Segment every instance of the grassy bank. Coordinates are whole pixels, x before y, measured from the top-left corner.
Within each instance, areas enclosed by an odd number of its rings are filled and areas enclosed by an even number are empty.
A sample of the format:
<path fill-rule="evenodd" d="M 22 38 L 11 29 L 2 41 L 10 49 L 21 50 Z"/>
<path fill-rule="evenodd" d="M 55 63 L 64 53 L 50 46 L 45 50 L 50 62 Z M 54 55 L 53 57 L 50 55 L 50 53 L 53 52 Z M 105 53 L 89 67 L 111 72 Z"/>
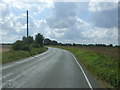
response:
<path fill-rule="evenodd" d="M 84 64 L 85 68 L 87 68 L 87 70 L 89 70 L 96 78 L 101 83 L 106 87 L 108 88 L 112 88 L 117 87 L 118 83 L 118 57 L 115 55 L 117 54 L 113 55 L 103 53 L 105 51 L 104 49 L 102 53 L 101 50 L 98 50 L 101 48 L 98 48 L 97 52 L 93 47 L 92 50 L 84 48 L 78 47 L 74 47 L 56 46 L 56 47 L 65 49 L 70 51 L 75 55 L 79 62 L 82 62 L 80 63 Z M 120 83 L 120 80 L 119 81 Z"/>
<path fill-rule="evenodd" d="M 44 52 L 48 50 L 47 49 L 46 47 L 42 47 L 40 48 L 31 48 L 30 52 L 21 50 L 15 51 L 11 49 L 9 51 L 5 52 L 2 53 L 2 64 L 3 64 L 17 60 L 22 59 L 28 57 L 30 57 L 32 55 L 36 55 Z"/>

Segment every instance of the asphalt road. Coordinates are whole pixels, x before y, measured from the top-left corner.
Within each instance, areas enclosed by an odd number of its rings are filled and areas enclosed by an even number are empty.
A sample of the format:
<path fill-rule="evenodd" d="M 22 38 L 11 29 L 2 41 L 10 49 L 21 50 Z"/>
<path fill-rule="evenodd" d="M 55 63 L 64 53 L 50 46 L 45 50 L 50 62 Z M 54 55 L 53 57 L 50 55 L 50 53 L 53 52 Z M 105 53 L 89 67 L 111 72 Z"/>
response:
<path fill-rule="evenodd" d="M 49 50 L 46 52 L 41 54 L 34 57 L 29 58 L 22 60 L 3 65 L 2 70 L 2 87 L 5 88 L 92 88 L 100 88 L 100 86 L 96 81 L 92 75 L 83 68 L 81 66 L 77 61 L 75 57 L 68 51 L 62 49 L 54 48 L 49 47 Z"/>

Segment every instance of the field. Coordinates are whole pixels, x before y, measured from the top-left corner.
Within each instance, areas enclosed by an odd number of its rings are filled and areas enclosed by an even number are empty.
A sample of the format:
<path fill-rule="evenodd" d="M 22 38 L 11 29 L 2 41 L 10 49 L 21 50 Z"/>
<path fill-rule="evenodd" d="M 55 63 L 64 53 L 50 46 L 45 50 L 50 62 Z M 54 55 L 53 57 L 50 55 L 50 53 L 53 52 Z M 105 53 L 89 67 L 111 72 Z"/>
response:
<path fill-rule="evenodd" d="M 90 51 L 98 53 L 101 53 L 105 55 L 118 57 L 119 53 L 118 55 L 118 47 L 108 47 L 100 46 L 102 47 L 94 46 L 84 46 L 80 47 L 74 47 L 77 48 Z"/>
<path fill-rule="evenodd" d="M 10 62 L 21 59 L 33 56 L 34 55 L 36 55 L 46 51 L 48 49 L 46 47 L 36 48 L 31 48 L 31 50 L 30 51 L 26 51 L 20 50 L 16 51 L 12 50 L 11 45 L 3 45 L 2 48 L 2 62 L 0 62 L 0 64 L 4 64 Z"/>
<path fill-rule="evenodd" d="M 0 50 L 0 54 L 2 52 L 6 52 L 10 50 L 11 49 L 11 45 L 1 45 Z"/>
<path fill-rule="evenodd" d="M 70 51 L 75 55 L 79 62 L 85 66 L 85 68 L 91 72 L 102 85 L 108 88 L 114 88 L 118 87 L 118 83 L 120 83 L 120 80 L 118 78 L 118 60 L 120 57 L 118 57 L 118 48 L 116 47 L 100 47 L 92 46 L 76 47 L 60 46 L 54 46 L 56 47 L 65 49 Z"/>

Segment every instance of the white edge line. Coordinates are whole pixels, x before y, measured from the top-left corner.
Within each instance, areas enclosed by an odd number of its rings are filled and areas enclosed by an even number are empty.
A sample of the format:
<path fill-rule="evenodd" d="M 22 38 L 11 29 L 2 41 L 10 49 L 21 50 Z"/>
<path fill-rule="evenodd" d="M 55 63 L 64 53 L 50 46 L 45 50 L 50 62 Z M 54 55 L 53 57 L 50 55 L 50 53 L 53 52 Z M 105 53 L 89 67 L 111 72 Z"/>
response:
<path fill-rule="evenodd" d="M 92 86 L 89 81 L 83 69 L 73 54 L 71 53 L 79 67 L 81 69 L 84 76 L 88 84 L 91 89 L 92 90 L 93 90 Z"/>

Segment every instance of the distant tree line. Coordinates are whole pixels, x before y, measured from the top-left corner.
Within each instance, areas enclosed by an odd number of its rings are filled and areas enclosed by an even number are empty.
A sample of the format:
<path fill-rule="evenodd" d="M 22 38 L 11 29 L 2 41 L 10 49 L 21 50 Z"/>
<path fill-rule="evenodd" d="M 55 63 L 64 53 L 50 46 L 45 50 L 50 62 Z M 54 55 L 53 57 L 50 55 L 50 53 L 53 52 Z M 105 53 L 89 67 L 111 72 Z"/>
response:
<path fill-rule="evenodd" d="M 64 44 L 62 43 L 58 43 L 58 42 L 54 40 L 50 40 L 49 38 L 45 38 L 44 41 L 44 45 L 52 45 L 65 46 L 100 46 L 113 47 L 114 45 L 112 44 L 107 45 L 105 44 L 81 44 L 71 43 L 73 44 L 69 43 Z M 116 46 L 114 47 L 118 47 L 118 45 L 115 45 Z"/>
<path fill-rule="evenodd" d="M 0 45 L 12 45 L 12 43 L 0 43 Z"/>
<path fill-rule="evenodd" d="M 59 45 L 59 43 L 57 41 L 48 39 L 49 38 L 45 38 L 44 41 L 44 45 Z"/>
<path fill-rule="evenodd" d="M 44 38 L 44 36 L 42 34 L 38 33 L 35 35 L 35 39 L 34 40 L 33 36 L 24 37 L 26 36 L 22 37 L 22 40 L 17 40 L 17 41 L 13 43 L 12 48 L 15 50 L 30 50 L 31 47 L 36 48 L 43 47 L 45 44 L 46 46 L 50 45 L 65 46 L 98 46 L 101 47 L 99 46 L 113 47 L 113 45 L 111 44 L 108 45 L 104 44 L 87 44 L 89 45 L 85 44 L 81 44 L 71 43 L 73 44 L 69 43 L 64 44 L 62 43 L 58 43 L 58 42 L 54 40 L 50 40 L 49 38 Z M 114 47 L 119 47 L 117 45 Z"/>
<path fill-rule="evenodd" d="M 108 45 L 104 44 L 78 44 L 72 43 L 74 44 L 68 43 L 64 44 L 60 43 L 57 45 L 64 46 L 99 46 L 100 48 L 100 46 L 113 47 L 118 47 L 120 46 L 116 45 L 115 46 L 111 44 Z"/>

